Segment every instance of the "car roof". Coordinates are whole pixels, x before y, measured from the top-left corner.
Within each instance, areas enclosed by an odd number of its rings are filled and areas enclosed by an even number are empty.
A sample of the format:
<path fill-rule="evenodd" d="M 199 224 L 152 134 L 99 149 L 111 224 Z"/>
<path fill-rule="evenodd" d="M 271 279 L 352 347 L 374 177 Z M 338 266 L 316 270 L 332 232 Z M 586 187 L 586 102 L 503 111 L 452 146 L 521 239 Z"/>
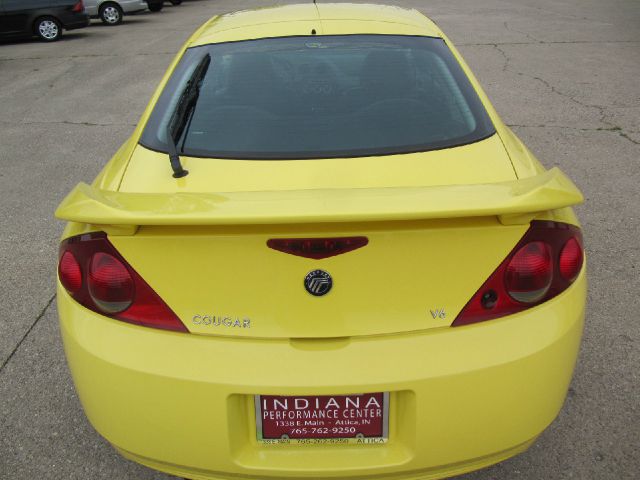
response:
<path fill-rule="evenodd" d="M 312 31 L 319 35 L 372 34 L 405 35 L 414 35 L 436 37 L 441 37 L 442 33 L 435 23 L 417 10 L 391 6 L 368 4 L 349 4 L 313 3 L 309 0 L 309 3 L 262 8 L 229 13 L 214 17 L 191 38 L 189 47 L 215 43 L 274 37 L 312 35 Z"/>

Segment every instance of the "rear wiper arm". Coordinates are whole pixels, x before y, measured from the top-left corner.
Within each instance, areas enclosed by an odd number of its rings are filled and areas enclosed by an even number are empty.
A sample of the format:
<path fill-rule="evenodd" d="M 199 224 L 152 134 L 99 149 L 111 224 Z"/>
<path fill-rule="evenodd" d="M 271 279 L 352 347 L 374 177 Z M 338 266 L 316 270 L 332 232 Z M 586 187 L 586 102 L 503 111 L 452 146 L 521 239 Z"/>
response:
<path fill-rule="evenodd" d="M 172 133 L 172 129 L 169 124 L 167 127 L 167 141 L 168 151 L 170 162 L 173 172 L 173 178 L 181 178 L 189 174 L 189 172 L 183 168 L 180 159 L 177 149 L 176 143 Z"/>
<path fill-rule="evenodd" d="M 179 99 L 175 109 L 168 122 L 166 131 L 168 152 L 174 178 L 181 178 L 187 175 L 188 171 L 183 168 L 181 163 L 177 145 L 178 140 L 184 135 L 186 141 L 187 126 L 190 121 L 196 106 L 199 95 L 202 82 L 211 62 L 210 54 L 206 54 L 195 69 Z"/>

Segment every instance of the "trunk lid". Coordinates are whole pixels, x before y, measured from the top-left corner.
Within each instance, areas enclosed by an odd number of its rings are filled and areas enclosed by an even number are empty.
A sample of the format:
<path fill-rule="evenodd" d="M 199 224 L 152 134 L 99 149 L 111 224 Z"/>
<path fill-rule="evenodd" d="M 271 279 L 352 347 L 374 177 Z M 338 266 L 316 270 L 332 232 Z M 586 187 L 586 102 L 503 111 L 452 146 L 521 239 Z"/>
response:
<path fill-rule="evenodd" d="M 484 140 L 460 147 L 419 153 L 370 157 L 310 160 L 232 160 L 190 157 L 181 157 L 182 164 L 191 174 L 177 181 L 172 176 L 168 156 L 160 152 L 155 152 L 138 145 L 134 151 L 119 189 L 121 192 L 144 193 L 196 192 L 233 192 L 338 189 L 416 187 L 448 185 L 484 184 L 516 180 L 513 167 L 498 135 L 494 135 Z"/>
<path fill-rule="evenodd" d="M 59 218 L 91 225 L 107 232 L 114 246 L 185 323 L 190 332 L 224 336 L 270 338 L 321 338 L 399 333 L 448 326 L 479 287 L 522 237 L 535 213 L 573 205 L 583 200 L 578 190 L 557 168 L 532 178 L 493 183 L 381 188 L 286 189 L 284 184 L 269 191 L 231 191 L 223 193 L 166 192 L 139 193 L 105 191 L 82 184 L 72 191 L 56 212 Z M 349 237 L 366 236 L 368 245 L 341 255 L 318 260 L 278 252 L 266 246 L 269 239 Z M 305 291 L 304 278 L 315 269 L 330 273 L 334 287 L 324 296 L 316 297 Z M 286 186 L 310 183 L 300 176 Z M 194 170 L 187 178 L 199 179 Z M 325 186 L 333 183 L 327 176 Z"/>
<path fill-rule="evenodd" d="M 280 338 L 344 337 L 398 333 L 448 326 L 476 291 L 527 230 L 527 225 L 501 226 L 496 217 L 471 219 L 427 220 L 333 224 L 177 227 L 173 226 L 142 226 L 134 236 L 111 236 L 110 240 L 116 248 L 174 311 L 191 331 L 203 334 Z M 367 237 L 368 245 L 350 252 L 321 260 L 305 258 L 267 248 L 268 239 L 310 237 L 334 238 L 358 235 Z M 305 288 L 305 276 L 317 270 L 328 272 L 334 285 L 325 296 L 312 296 Z"/>

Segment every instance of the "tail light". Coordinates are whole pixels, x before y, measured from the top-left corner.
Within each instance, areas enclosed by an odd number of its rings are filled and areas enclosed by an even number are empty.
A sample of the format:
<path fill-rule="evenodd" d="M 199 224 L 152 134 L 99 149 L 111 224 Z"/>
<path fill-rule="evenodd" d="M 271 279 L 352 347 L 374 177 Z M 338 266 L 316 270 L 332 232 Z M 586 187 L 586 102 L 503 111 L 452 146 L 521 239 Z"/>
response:
<path fill-rule="evenodd" d="M 84 11 L 84 7 L 83 2 L 84 1 L 80 0 L 72 7 L 72 12 L 79 13 L 85 12 Z"/>
<path fill-rule="evenodd" d="M 564 246 L 560 254 L 559 267 L 560 273 L 564 279 L 570 282 L 574 281 L 581 269 L 583 261 L 583 253 L 582 248 L 579 242 L 576 238 L 571 238 Z"/>
<path fill-rule="evenodd" d="M 465 325 L 513 314 L 544 302 L 560 294 L 574 282 L 582 268 L 584 258 L 581 232 L 579 228 L 567 224 L 545 221 L 534 221 L 527 232 L 513 250 L 466 305 L 451 326 Z"/>
<path fill-rule="evenodd" d="M 534 303 L 542 300 L 550 288 L 553 278 L 553 264 L 549 245 L 541 241 L 535 241 L 526 244 L 517 251 L 508 263 L 505 276 L 505 287 L 512 299 L 524 303 Z"/>
<path fill-rule="evenodd" d="M 108 253 L 96 252 L 92 257 L 89 265 L 88 282 L 88 289 L 90 297 L 96 306 L 105 313 L 116 314 L 124 311 L 132 305 L 135 296 L 134 283 L 133 279 L 131 275 L 124 264 Z"/>
<path fill-rule="evenodd" d="M 346 253 L 365 246 L 369 243 L 367 237 L 340 237 L 336 238 L 304 238 L 282 239 L 270 239 L 266 242 L 268 247 L 278 251 L 301 257 L 316 259 L 322 259 Z"/>
<path fill-rule="evenodd" d="M 58 269 L 59 277 L 62 284 L 69 293 L 74 294 L 80 290 L 82 286 L 82 276 L 80 266 L 73 254 L 69 251 L 65 251 L 61 256 Z"/>
<path fill-rule="evenodd" d="M 157 328 L 184 332 L 188 331 L 178 317 L 116 250 L 103 232 L 98 232 L 71 237 L 61 243 L 58 271 L 60 282 L 72 298 L 90 310 L 112 318 L 136 324 Z"/>

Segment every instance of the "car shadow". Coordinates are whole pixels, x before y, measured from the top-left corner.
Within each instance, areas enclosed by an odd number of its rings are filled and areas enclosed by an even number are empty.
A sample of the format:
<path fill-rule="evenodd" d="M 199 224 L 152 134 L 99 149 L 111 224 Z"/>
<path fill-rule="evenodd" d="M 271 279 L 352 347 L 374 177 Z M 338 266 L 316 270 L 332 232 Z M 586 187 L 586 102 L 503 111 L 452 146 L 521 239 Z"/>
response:
<path fill-rule="evenodd" d="M 35 37 L 31 38 L 32 37 L 10 37 L 8 38 L 0 38 L 0 45 L 16 45 L 30 43 L 38 41 Z"/>
<path fill-rule="evenodd" d="M 22 36 L 16 37 L 0 38 L 0 46 L 7 45 L 7 46 L 14 45 L 19 45 L 33 43 L 37 43 L 44 44 L 49 43 L 40 40 L 36 37 Z M 50 42 L 53 45 L 76 40 L 85 38 L 91 36 L 91 34 L 83 31 L 74 30 L 69 32 L 65 31 L 60 39 L 55 42 Z"/>
<path fill-rule="evenodd" d="M 101 20 L 97 19 L 92 19 L 91 24 L 90 22 L 90 27 L 103 27 L 114 28 L 131 24 L 141 24 L 148 23 L 149 19 L 145 17 L 139 17 L 140 14 L 134 14 L 125 16 L 121 24 L 117 25 L 110 25 L 104 24 Z"/>

